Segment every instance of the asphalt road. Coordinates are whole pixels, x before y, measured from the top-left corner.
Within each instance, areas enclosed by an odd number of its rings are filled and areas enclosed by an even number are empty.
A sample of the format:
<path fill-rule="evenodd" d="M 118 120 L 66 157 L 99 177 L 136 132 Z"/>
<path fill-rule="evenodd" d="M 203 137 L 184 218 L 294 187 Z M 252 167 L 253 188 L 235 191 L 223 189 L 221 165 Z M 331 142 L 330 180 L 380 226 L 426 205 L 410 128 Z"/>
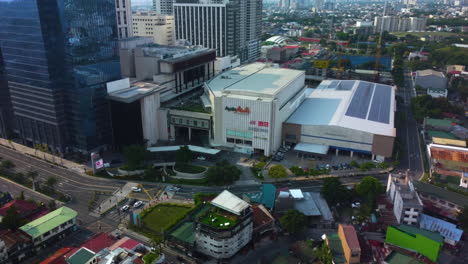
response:
<path fill-rule="evenodd" d="M 422 154 L 420 146 L 420 141 L 418 125 L 413 115 L 411 107 L 411 98 L 416 96 L 409 72 L 405 73 L 405 87 L 400 87 L 399 94 L 404 100 L 403 109 L 398 109 L 398 111 L 402 111 L 405 116 L 405 120 L 404 125 L 398 128 L 397 134 L 403 147 L 403 153 L 401 153 L 399 169 L 409 170 L 413 176 L 413 180 L 418 179 L 424 170 L 422 163 Z"/>

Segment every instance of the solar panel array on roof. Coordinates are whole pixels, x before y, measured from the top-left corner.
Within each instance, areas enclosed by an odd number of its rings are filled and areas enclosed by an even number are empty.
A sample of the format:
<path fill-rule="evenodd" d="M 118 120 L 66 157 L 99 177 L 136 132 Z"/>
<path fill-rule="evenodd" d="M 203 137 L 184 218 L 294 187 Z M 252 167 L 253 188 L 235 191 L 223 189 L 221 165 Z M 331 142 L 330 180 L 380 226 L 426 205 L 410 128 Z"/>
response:
<path fill-rule="evenodd" d="M 375 89 L 369 114 L 368 119 L 369 120 L 388 124 L 390 118 L 391 88 L 387 86 L 376 84 Z"/>
<path fill-rule="evenodd" d="M 346 112 L 346 115 L 349 116 L 364 119 L 366 119 L 368 110 L 370 103 L 372 95 L 374 89 L 373 88 L 372 83 L 364 82 L 359 82 L 359 84 L 350 103 Z"/>

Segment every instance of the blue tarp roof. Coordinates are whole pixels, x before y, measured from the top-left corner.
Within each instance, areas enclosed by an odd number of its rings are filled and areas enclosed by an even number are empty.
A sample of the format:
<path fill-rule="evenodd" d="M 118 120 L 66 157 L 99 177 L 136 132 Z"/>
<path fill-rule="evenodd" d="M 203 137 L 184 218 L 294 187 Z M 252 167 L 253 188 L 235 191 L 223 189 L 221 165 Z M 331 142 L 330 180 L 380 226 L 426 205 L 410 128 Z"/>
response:
<path fill-rule="evenodd" d="M 425 214 L 421 214 L 420 219 L 420 228 L 432 231 L 439 232 L 445 239 L 449 239 L 457 242 L 460 241 L 463 231 L 459 229 L 456 228 L 456 225 L 440 219 Z"/>

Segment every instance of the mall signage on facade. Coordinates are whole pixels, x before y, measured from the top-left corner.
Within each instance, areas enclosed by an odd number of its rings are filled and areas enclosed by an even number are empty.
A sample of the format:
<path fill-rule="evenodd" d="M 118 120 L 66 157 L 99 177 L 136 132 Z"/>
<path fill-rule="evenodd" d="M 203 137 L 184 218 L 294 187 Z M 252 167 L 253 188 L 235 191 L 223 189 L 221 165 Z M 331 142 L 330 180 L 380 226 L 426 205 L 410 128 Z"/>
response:
<path fill-rule="evenodd" d="M 236 113 L 245 114 L 250 114 L 250 109 L 247 107 L 243 108 L 239 106 L 237 108 L 235 107 L 230 107 L 226 106 L 225 109 L 227 111 Z"/>

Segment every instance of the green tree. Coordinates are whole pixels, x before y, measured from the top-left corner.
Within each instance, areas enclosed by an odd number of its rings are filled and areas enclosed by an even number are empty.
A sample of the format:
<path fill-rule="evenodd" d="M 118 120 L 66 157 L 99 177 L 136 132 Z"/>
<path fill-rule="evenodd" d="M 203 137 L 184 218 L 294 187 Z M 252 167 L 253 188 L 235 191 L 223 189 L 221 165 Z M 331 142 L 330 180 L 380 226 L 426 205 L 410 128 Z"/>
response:
<path fill-rule="evenodd" d="M 327 41 L 326 40 L 322 38 L 322 40 L 321 38 L 319 44 L 323 47 L 325 47 L 327 45 Z"/>
<path fill-rule="evenodd" d="M 163 237 L 159 236 L 153 235 L 150 242 L 152 247 L 153 247 L 159 251 L 160 253 L 162 248 L 164 241 Z"/>
<path fill-rule="evenodd" d="M 57 178 L 53 176 L 49 176 L 46 181 L 45 183 L 48 188 L 52 190 L 53 190 L 55 185 L 57 184 L 58 180 Z"/>
<path fill-rule="evenodd" d="M 181 146 L 179 150 L 176 151 L 176 163 L 185 164 L 183 163 L 188 163 L 192 160 L 193 156 L 193 154 L 191 150 L 190 150 L 188 146 Z"/>
<path fill-rule="evenodd" d="M 241 171 L 235 166 L 231 164 L 226 160 L 223 160 L 217 163 L 216 164 L 216 165 L 209 168 L 206 174 L 207 179 L 210 184 L 221 185 L 231 184 L 233 182 L 239 179 L 241 174 Z"/>
<path fill-rule="evenodd" d="M 270 177 L 274 179 L 286 178 L 288 175 L 286 168 L 283 165 L 279 164 L 278 164 L 271 167 L 270 168 L 268 172 L 269 176 Z"/>
<path fill-rule="evenodd" d="M 124 147 L 123 152 L 126 161 L 124 167 L 129 170 L 135 170 L 140 169 L 143 165 L 143 163 L 146 158 L 148 153 L 145 147 L 141 145 L 132 145 Z"/>
<path fill-rule="evenodd" d="M 355 190 L 358 195 L 365 199 L 371 208 L 374 208 L 375 202 L 376 199 L 379 194 L 383 193 L 385 189 L 381 182 L 379 181 L 374 177 L 370 176 L 365 176 L 360 182 L 360 183 L 355 186 Z"/>
<path fill-rule="evenodd" d="M 296 234 L 302 231 L 305 227 L 306 222 L 306 218 L 305 215 L 298 211 L 294 209 L 290 209 L 280 218 L 280 222 L 282 227 L 290 233 L 295 234 Z"/>
<path fill-rule="evenodd" d="M 333 263 L 333 256 L 331 251 L 327 244 L 324 241 L 323 244 L 321 246 L 314 249 L 314 256 L 315 256 L 319 259 L 321 263 L 325 264 L 329 264 Z"/>
<path fill-rule="evenodd" d="M 15 206 L 11 206 L 11 207 L 7 209 L 6 214 L 2 219 L 2 225 L 8 229 L 15 230 L 19 227 L 23 225 L 24 225 L 24 221 L 20 216 L 17 211 L 17 209 Z"/>
<path fill-rule="evenodd" d="M 56 204 L 55 200 L 50 200 L 47 205 L 47 206 L 49 209 L 50 210 L 55 210 L 57 208 L 57 204 Z"/>
<path fill-rule="evenodd" d="M 351 193 L 339 180 L 339 179 L 335 177 L 325 178 L 324 181 L 321 191 L 322 196 L 324 197 L 331 206 L 334 206 L 338 204 L 348 204 L 350 203 Z"/>
<path fill-rule="evenodd" d="M 468 233 L 468 206 L 464 206 L 464 208 L 459 212 L 457 216 L 457 220 L 458 220 L 460 225 L 466 233 L 467 231 Z"/>
<path fill-rule="evenodd" d="M 15 167 L 15 166 L 13 162 L 9 160 L 3 160 L 2 162 L 1 160 L 0 166 L 6 169 L 9 169 Z"/>

